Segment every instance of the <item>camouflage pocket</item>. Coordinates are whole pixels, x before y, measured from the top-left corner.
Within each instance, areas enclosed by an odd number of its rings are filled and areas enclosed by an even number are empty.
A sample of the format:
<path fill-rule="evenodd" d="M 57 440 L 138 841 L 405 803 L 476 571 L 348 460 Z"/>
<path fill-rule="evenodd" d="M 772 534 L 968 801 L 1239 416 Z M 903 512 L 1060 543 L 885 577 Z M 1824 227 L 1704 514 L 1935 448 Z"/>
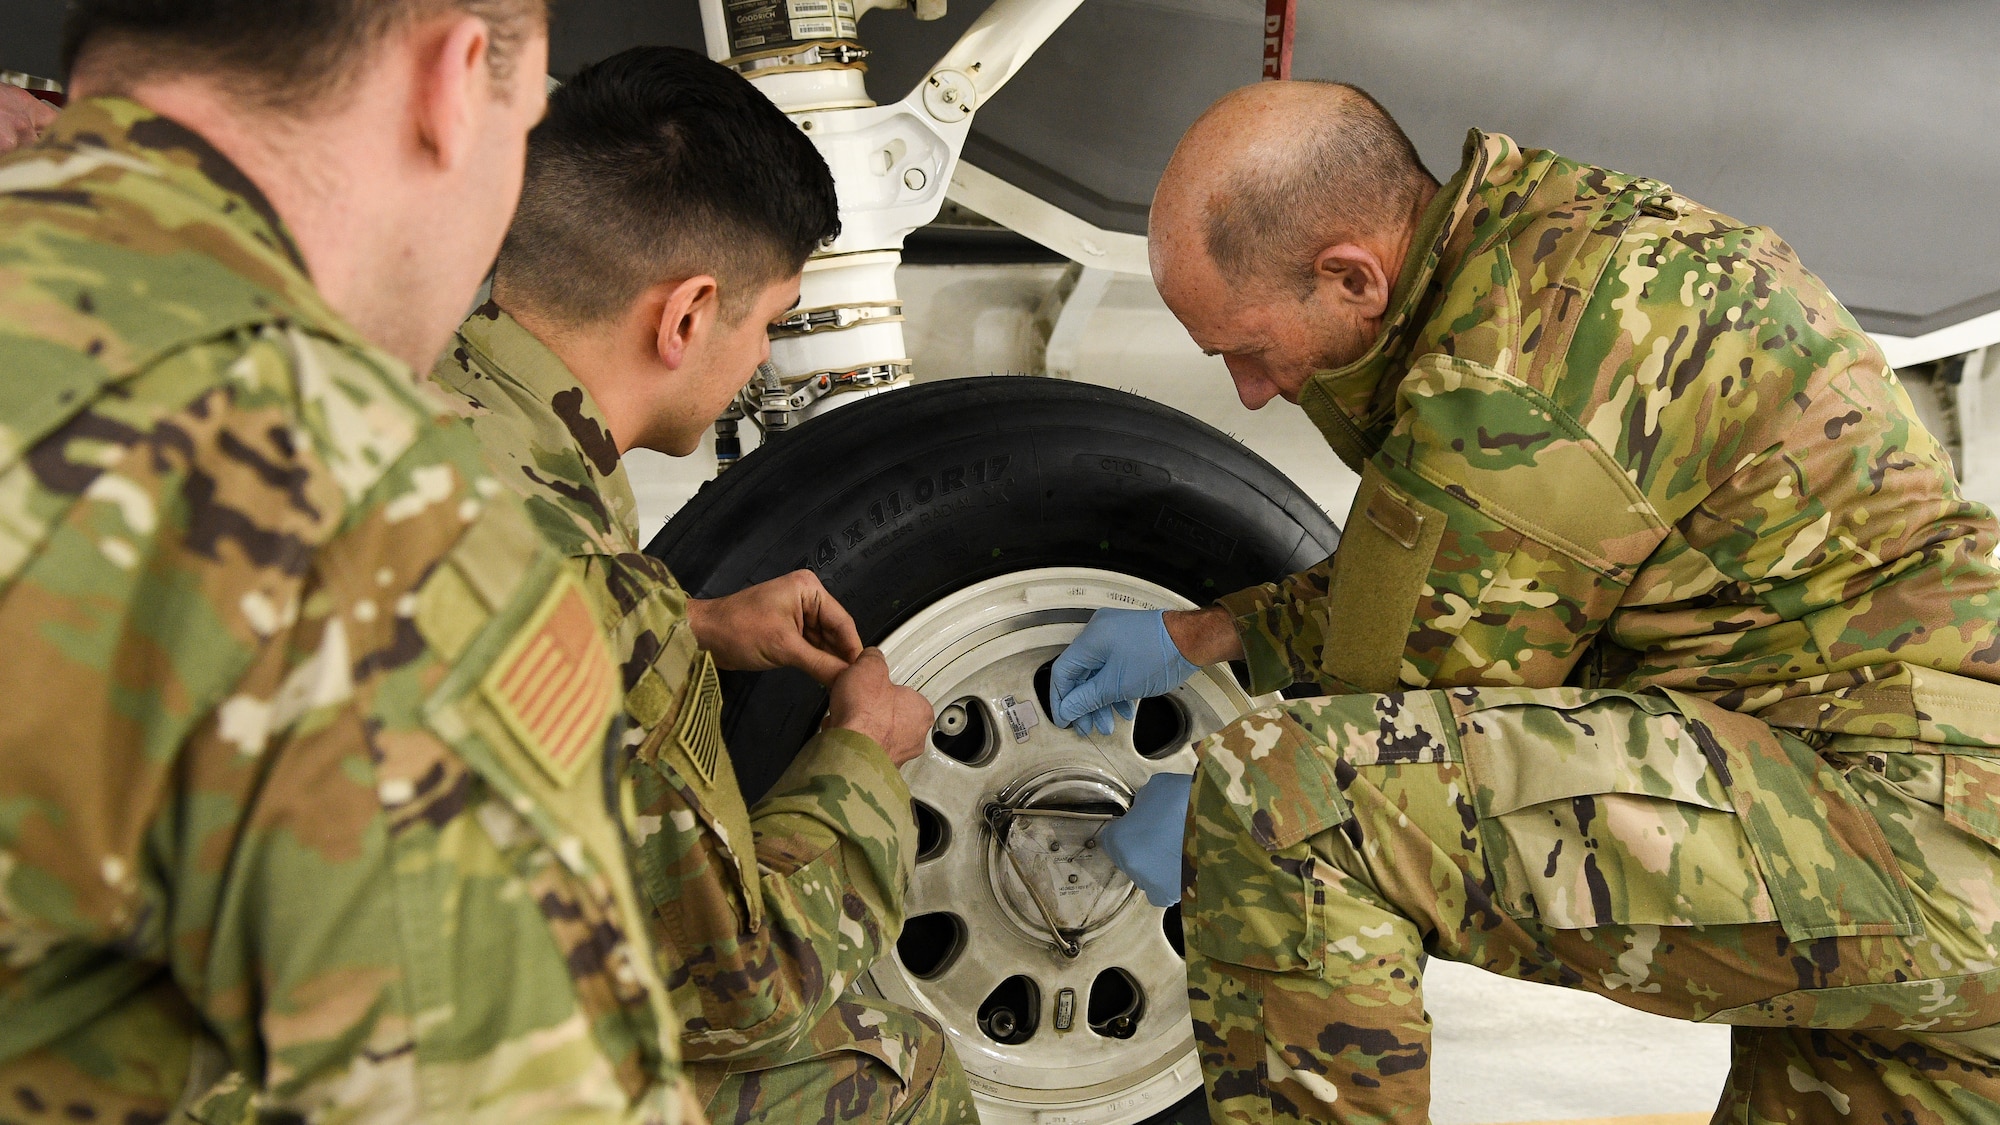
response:
<path fill-rule="evenodd" d="M 1372 697 L 1346 696 L 1296 702 L 1246 715 L 1207 738 L 1198 748 L 1199 772 L 1212 776 L 1249 840 L 1267 851 L 1283 850 L 1352 818 L 1343 794 L 1330 746 L 1359 740 L 1357 731 L 1377 731 L 1396 717 L 1377 718 Z M 1406 709 L 1419 717 L 1426 712 L 1419 706 Z"/>
<path fill-rule="evenodd" d="M 1449 693 L 1459 720 L 1461 748 L 1501 909 L 1559 930 L 1608 925 L 1727 925 L 1776 920 L 1777 913 L 1727 789 L 1685 721 L 1669 701 L 1656 697 L 1571 689 L 1516 691 L 1503 689 Z"/>
<path fill-rule="evenodd" d="M 1309 839 L 1353 818 L 1325 749 L 1283 708 L 1252 714 L 1212 736 L 1200 749 L 1201 762 L 1190 798 L 1183 871 L 1194 875 L 1182 904 L 1184 930 L 1189 948 L 1215 960 L 1267 971 L 1315 970 L 1322 964 L 1329 939 L 1325 890 Z"/>
<path fill-rule="evenodd" d="M 2000 760 L 1962 754 L 1951 754 L 1944 757 L 1943 815 L 1948 823 L 1993 847 L 2000 848 Z"/>
<path fill-rule="evenodd" d="M 1214 797 L 1213 787 L 1198 779 L 1195 789 L 1186 846 L 1193 873 L 1182 902 L 1184 932 L 1189 954 L 1269 972 L 1317 971 L 1324 962 L 1329 941 L 1324 888 L 1315 876 L 1316 859 L 1305 842 L 1274 853 L 1252 843 Z"/>
<path fill-rule="evenodd" d="M 1765 724 L 1759 717 L 1739 714 L 1679 693 L 1668 693 L 1689 721 L 1688 728 L 1705 742 L 1712 761 L 1718 763 L 1789 941 L 1802 943 L 1825 937 L 1918 935 L 1925 930 L 1905 874 L 1875 815 L 1843 772 L 1804 739 Z"/>

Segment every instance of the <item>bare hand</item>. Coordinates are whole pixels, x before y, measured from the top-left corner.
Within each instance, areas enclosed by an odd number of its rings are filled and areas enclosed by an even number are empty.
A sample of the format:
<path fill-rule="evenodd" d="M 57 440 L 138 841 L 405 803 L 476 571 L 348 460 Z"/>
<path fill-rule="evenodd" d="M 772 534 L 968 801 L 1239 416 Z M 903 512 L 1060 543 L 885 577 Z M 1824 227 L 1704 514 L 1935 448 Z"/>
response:
<path fill-rule="evenodd" d="M 47 127 L 58 115 L 56 108 L 25 90 L 9 84 L 0 84 L 0 154 L 4 154 L 18 147 L 36 142 Z"/>
<path fill-rule="evenodd" d="M 867 736 L 882 746 L 893 764 L 899 767 L 923 753 L 935 716 L 932 706 L 919 692 L 892 683 L 886 661 L 879 649 L 869 648 L 832 683 L 826 727 L 848 729 Z"/>
<path fill-rule="evenodd" d="M 756 672 L 785 666 L 800 669 L 824 684 L 832 684 L 863 651 L 854 621 L 812 571 L 803 569 L 719 599 L 690 599 L 689 618 L 699 644 L 713 654 L 719 668 Z"/>

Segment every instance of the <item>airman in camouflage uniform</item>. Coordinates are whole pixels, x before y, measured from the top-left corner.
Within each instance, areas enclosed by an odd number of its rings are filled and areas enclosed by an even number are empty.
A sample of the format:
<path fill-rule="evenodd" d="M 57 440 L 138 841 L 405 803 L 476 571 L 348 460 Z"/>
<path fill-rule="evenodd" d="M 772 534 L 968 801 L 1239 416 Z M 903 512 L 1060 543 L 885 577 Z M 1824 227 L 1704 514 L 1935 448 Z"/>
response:
<path fill-rule="evenodd" d="M 0 1116 L 12 1121 L 162 1121 L 182 1110 L 202 1120 L 699 1120 L 676 1085 L 674 1019 L 626 861 L 606 731 L 617 711 L 618 677 L 584 589 L 540 539 L 520 503 L 492 477 L 471 434 L 430 405 L 406 364 L 366 342 L 316 293 L 291 234 L 254 183 L 199 135 L 128 100 L 101 97 L 71 105 L 40 144 L 0 160 L 0 686 Z"/>
<path fill-rule="evenodd" d="M 590 597 L 621 664 L 641 826 L 633 854 L 676 1008 L 690 1017 L 680 1045 L 698 1095 L 716 1122 L 957 1122 L 977 1120 L 963 1073 L 941 1028 L 927 1017 L 848 990 L 900 932 L 916 834 L 907 787 L 882 750 L 856 731 L 829 728 L 808 742 L 770 794 L 748 810 L 720 735 L 721 696 L 713 657 L 700 647 L 688 618 L 688 596 L 662 562 L 640 551 L 634 495 L 606 423 L 592 397 L 558 357 L 500 306 L 488 303 L 469 318 L 432 377 L 467 416 L 487 453 Z"/>
<path fill-rule="evenodd" d="M 2000 587 L 1993 516 L 1958 494 L 1948 461 L 1865 333 L 1777 235 L 1702 207 L 1655 181 L 1596 168 L 1475 130 L 1460 169 L 1422 212 L 1372 348 L 1306 379 L 1296 398 L 1362 482 L 1337 555 L 1307 572 L 1221 599 L 1259 693 L 1306 681 L 1331 694 L 1258 711 L 1205 741 L 1189 807 L 1184 884 L 1190 992 L 1216 1121 L 1426 1121 L 1431 1034 L 1420 987 L 1425 954 L 1602 995 L 1654 1013 L 1733 1025 L 1734 1063 L 1717 1122 L 1932 1125 L 2000 1121 Z"/>
<path fill-rule="evenodd" d="M 589 596 L 621 666 L 627 727 L 621 764 L 634 781 L 640 822 L 631 853 L 674 1004 L 688 1019 L 680 1043 L 697 1093 L 716 1122 L 938 1122 L 972 1120 L 969 1089 L 937 1024 L 850 991 L 899 933 L 916 844 L 912 806 L 897 767 L 924 748 L 935 714 L 922 695 L 893 683 L 881 653 L 864 649 L 851 618 L 806 570 L 715 598 L 692 600 L 662 563 L 640 551 L 634 498 L 620 456 L 632 448 L 686 456 L 769 355 L 768 326 L 798 302 L 804 262 L 840 228 L 833 176 L 807 136 L 740 74 L 691 50 L 638 46 L 583 68 L 551 96 L 546 116 L 531 134 L 522 202 L 494 267 L 493 300 L 466 319 L 432 375 Z M 826 722 L 755 811 L 747 809 L 722 732 L 719 669 L 748 671 L 798 668 L 830 688 Z"/>

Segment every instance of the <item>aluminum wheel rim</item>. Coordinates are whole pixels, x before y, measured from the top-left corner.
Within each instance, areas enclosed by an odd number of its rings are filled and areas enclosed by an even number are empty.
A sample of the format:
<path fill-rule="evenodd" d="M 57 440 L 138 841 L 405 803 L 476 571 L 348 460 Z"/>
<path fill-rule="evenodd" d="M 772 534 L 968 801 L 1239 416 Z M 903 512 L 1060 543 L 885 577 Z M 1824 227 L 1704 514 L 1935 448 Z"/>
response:
<path fill-rule="evenodd" d="M 956 955 L 922 979 L 893 951 L 871 973 L 871 990 L 937 1018 L 951 1035 L 988 1123 L 1036 1120 L 1056 1109 L 1067 1122 L 1114 1125 L 1141 1120 L 1194 1091 L 1200 1079 L 1186 997 L 1184 963 L 1165 935 L 1163 915 L 1094 849 L 1095 825 L 1033 816 L 1033 848 L 1024 829 L 1009 839 L 1032 860 L 1044 841 L 1052 850 L 1030 879 L 1052 899 L 1051 887 L 1078 896 L 1057 913 L 1058 921 L 1084 920 L 1074 958 L 1059 953 L 1018 869 L 1010 871 L 984 816 L 994 803 L 1035 803 L 1044 791 L 1055 807 L 1080 793 L 1123 804 L 1153 773 L 1193 771 L 1193 743 L 1254 705 L 1226 668 L 1206 669 L 1169 696 L 1185 722 L 1171 749 L 1147 758 L 1134 743 L 1134 723 L 1120 721 L 1111 736 L 1086 735 L 1054 725 L 1037 699 L 1034 672 L 1063 649 L 1098 608 L 1187 608 L 1192 604 L 1161 586 L 1115 572 L 1083 568 L 1045 568 L 988 580 L 950 595 L 922 611 L 881 644 L 897 681 L 918 689 L 940 710 L 969 697 L 980 702 L 990 729 L 991 759 L 968 765 L 933 747 L 902 770 L 916 800 L 936 810 L 949 827 L 947 843 L 919 861 L 906 900 L 908 918 L 946 912 L 963 922 Z M 1001 982 L 1019 973 L 1036 985 L 1035 1034 L 1019 1044 L 1001 1043 L 980 1025 L 978 1007 Z M 1143 1000 L 1128 1039 L 1101 1032 L 1089 1024 L 1089 990 L 1102 972 L 1123 971 Z M 1072 1019 L 1059 1031 L 1057 1010 L 1064 988 L 1071 989 Z"/>

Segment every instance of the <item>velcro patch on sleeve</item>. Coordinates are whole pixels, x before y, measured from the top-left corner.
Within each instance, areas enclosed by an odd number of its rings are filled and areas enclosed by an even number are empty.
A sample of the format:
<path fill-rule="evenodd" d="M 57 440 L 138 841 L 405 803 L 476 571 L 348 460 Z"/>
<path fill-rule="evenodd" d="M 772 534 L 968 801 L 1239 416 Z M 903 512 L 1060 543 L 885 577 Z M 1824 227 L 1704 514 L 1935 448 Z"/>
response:
<path fill-rule="evenodd" d="M 722 695 L 713 656 L 705 650 L 700 654 L 675 725 L 674 738 L 704 784 L 712 783 L 723 745 L 721 727 Z"/>
<path fill-rule="evenodd" d="M 606 720 L 616 700 L 617 672 L 585 596 L 572 579 L 561 576 L 480 685 L 497 713 L 536 761 L 558 785 L 566 788 L 601 749 Z"/>

